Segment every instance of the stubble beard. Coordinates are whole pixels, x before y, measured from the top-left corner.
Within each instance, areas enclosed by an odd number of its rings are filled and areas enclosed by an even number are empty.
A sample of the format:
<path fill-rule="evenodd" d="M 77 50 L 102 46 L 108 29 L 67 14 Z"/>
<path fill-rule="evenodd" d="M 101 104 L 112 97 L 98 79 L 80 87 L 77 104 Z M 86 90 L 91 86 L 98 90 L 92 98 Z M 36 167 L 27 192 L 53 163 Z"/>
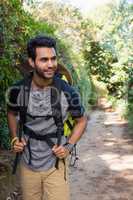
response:
<path fill-rule="evenodd" d="M 40 71 L 39 71 L 36 67 L 35 72 L 38 76 L 38 77 L 42 79 L 47 80 L 53 79 L 54 73 L 53 76 L 47 77 L 47 75 L 46 77 L 44 73 Z"/>

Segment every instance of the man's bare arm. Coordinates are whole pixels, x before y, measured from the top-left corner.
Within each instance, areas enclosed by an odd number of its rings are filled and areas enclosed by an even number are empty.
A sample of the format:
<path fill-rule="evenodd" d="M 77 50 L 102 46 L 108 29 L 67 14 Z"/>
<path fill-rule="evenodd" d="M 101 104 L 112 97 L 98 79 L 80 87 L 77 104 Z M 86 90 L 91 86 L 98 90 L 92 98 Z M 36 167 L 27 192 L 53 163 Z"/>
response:
<path fill-rule="evenodd" d="M 17 120 L 16 119 L 17 113 L 12 111 L 8 111 L 7 113 L 8 125 L 10 131 L 10 135 L 12 139 L 17 136 Z"/>
<path fill-rule="evenodd" d="M 87 117 L 85 116 L 81 117 L 76 119 L 76 123 L 72 131 L 72 133 L 68 141 L 69 143 L 74 145 L 75 144 L 76 144 L 83 134 L 87 124 Z M 52 150 L 53 150 L 53 152 L 57 157 L 62 158 L 66 157 L 70 153 L 68 149 L 64 146 L 60 145 L 60 146 L 55 145 Z"/>
<path fill-rule="evenodd" d="M 17 118 L 16 120 L 17 113 L 12 111 L 8 111 L 7 116 L 8 120 L 8 124 L 10 132 L 10 134 L 13 142 L 14 137 L 15 138 L 16 138 L 14 142 L 12 145 L 12 148 L 14 152 L 22 152 L 24 148 L 24 147 L 26 144 L 25 140 L 24 140 L 22 137 L 20 142 L 18 138 L 15 137 L 17 137 Z"/>
<path fill-rule="evenodd" d="M 76 119 L 76 123 L 72 131 L 72 133 L 68 141 L 70 144 L 74 144 L 78 142 L 79 138 L 80 139 L 84 132 L 87 124 L 87 117 L 85 116 L 81 117 Z"/>

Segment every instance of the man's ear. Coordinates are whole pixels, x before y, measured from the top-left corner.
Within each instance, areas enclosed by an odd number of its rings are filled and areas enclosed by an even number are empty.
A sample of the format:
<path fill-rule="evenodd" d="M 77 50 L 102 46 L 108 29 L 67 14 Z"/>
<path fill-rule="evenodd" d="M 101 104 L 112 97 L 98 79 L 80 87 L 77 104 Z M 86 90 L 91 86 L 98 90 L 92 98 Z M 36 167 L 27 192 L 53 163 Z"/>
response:
<path fill-rule="evenodd" d="M 33 58 L 28 58 L 29 65 L 33 68 L 35 67 L 35 64 L 33 60 L 31 59 Z"/>

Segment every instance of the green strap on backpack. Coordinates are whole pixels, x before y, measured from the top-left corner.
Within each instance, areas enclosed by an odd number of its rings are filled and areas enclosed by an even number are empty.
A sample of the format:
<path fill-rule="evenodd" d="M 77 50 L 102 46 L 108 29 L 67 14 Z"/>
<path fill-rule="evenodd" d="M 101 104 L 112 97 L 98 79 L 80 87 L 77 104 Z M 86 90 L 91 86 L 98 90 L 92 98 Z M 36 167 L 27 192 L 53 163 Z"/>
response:
<path fill-rule="evenodd" d="M 67 138 L 68 137 L 71 135 L 73 127 L 74 127 L 75 121 L 69 113 L 69 115 L 67 119 L 64 123 L 64 134 Z"/>

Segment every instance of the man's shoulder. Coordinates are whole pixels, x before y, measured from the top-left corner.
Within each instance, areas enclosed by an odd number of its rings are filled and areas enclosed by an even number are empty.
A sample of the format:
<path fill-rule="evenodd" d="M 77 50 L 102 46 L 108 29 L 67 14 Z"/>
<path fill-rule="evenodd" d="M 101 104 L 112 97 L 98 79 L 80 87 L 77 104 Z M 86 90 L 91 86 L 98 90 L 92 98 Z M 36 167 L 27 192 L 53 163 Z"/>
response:
<path fill-rule="evenodd" d="M 66 81 L 62 80 L 61 79 L 62 90 L 64 93 L 68 103 L 69 107 L 68 109 L 72 116 L 72 117 L 76 118 L 80 118 L 79 117 L 83 116 L 85 110 L 82 104 L 81 100 L 81 96 L 78 90 L 73 87 L 74 86 L 69 85 Z"/>
<path fill-rule="evenodd" d="M 60 78 L 57 78 L 57 81 L 59 81 L 61 86 L 61 90 L 64 92 L 68 92 L 71 93 L 76 92 L 76 89 L 66 81 Z"/>
<path fill-rule="evenodd" d="M 27 82 L 29 82 L 29 80 L 30 80 L 28 76 L 27 76 L 25 77 L 24 77 L 19 80 L 18 80 L 12 84 L 9 88 L 9 95 L 13 97 L 11 98 L 15 98 L 16 99 L 18 95 L 19 95 L 21 91 L 24 91 L 22 90 L 23 86 L 28 86 Z"/>
<path fill-rule="evenodd" d="M 71 100 L 76 99 L 80 100 L 80 94 L 76 88 L 72 86 L 64 80 L 63 80 L 59 78 L 58 80 L 60 85 L 61 85 L 61 92 L 63 92 L 69 104 L 70 104 Z"/>

